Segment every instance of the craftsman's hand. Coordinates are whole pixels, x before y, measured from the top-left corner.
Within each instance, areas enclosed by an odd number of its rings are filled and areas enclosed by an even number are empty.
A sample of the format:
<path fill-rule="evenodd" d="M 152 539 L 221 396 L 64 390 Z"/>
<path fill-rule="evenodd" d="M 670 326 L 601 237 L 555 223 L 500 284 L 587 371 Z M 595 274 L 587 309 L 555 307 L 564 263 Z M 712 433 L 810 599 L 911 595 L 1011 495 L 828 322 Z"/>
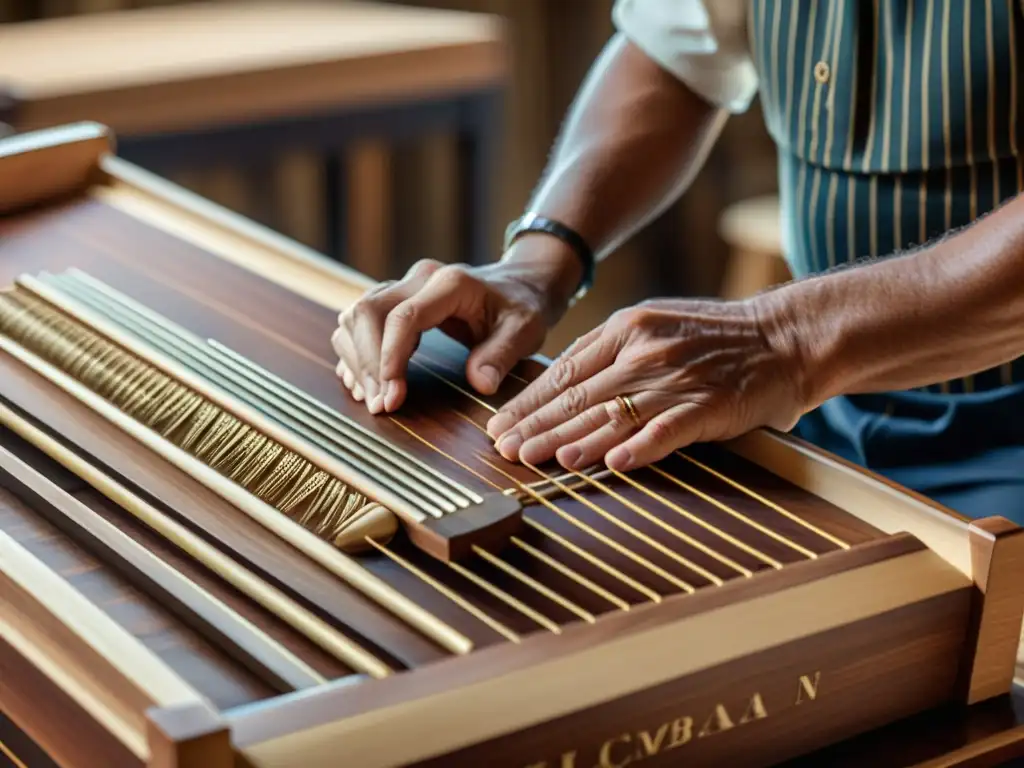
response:
<path fill-rule="evenodd" d="M 562 286 L 573 285 L 572 261 L 559 252 L 553 237 L 519 246 L 498 264 L 476 267 L 420 261 L 400 281 L 381 284 L 341 314 L 331 342 L 339 359 L 336 372 L 357 400 L 364 401 L 371 413 L 392 412 L 406 399 L 406 370 L 423 332 L 436 327 L 471 348 L 466 373 L 470 385 L 483 394 L 493 394 L 514 364 L 540 349 L 550 325 L 564 312 L 570 291 Z"/>
<path fill-rule="evenodd" d="M 691 443 L 728 439 L 763 425 L 789 431 L 806 410 L 799 356 L 761 315 L 758 299 L 741 302 L 682 300 L 653 301 L 616 313 L 605 323 L 578 340 L 546 372 L 493 416 L 486 427 L 504 457 L 536 465 L 554 456 L 567 469 L 581 469 L 604 460 L 610 468 L 623 471 L 652 463 Z M 630 398 L 637 412 L 635 420 L 615 399 L 622 394 Z"/>

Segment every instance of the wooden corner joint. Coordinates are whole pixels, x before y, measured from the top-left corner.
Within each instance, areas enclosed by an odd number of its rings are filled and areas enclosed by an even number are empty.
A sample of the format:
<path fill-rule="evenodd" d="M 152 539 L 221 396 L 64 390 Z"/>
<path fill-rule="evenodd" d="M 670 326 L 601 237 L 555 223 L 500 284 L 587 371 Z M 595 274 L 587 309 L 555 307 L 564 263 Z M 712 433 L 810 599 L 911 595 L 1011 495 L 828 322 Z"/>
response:
<path fill-rule="evenodd" d="M 995 516 L 971 522 L 969 529 L 972 574 L 975 590 L 972 620 L 965 643 L 965 656 L 961 674 L 962 697 L 965 703 L 971 704 L 1009 692 L 1014 678 L 1024 616 L 1024 529 L 1002 517 Z"/>
<path fill-rule="evenodd" d="M 232 768 L 235 764 L 229 724 L 207 703 L 189 703 L 180 706 L 149 709 L 147 713 L 147 734 L 151 755 L 150 768 Z"/>

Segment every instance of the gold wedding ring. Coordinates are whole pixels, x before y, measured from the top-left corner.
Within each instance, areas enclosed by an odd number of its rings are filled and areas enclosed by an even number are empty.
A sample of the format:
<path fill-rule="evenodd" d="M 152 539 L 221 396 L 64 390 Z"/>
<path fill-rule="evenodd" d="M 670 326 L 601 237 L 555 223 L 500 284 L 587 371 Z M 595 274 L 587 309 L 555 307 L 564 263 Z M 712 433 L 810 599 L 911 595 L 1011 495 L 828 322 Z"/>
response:
<path fill-rule="evenodd" d="M 627 395 L 620 395 L 615 398 L 616 402 L 621 410 L 627 414 L 637 426 L 640 426 L 642 422 L 638 411 L 631 398 Z"/>

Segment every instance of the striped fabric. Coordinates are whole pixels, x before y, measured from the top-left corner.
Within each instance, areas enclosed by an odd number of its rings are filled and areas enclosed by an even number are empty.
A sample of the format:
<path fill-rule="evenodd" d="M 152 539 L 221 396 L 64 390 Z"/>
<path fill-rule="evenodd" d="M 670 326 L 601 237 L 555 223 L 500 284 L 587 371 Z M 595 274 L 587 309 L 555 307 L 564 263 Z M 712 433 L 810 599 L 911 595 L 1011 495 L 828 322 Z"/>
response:
<path fill-rule="evenodd" d="M 748 24 L 751 47 L 761 80 L 760 96 L 766 122 L 779 147 L 780 182 L 787 256 L 794 275 L 802 276 L 865 258 L 882 257 L 920 245 L 976 219 L 1024 189 L 1024 167 L 1017 148 L 1024 144 L 1024 0 L 751 0 Z M 938 394 L 984 392 L 1024 380 L 1023 359 L 964 379 L 926 388 Z"/>

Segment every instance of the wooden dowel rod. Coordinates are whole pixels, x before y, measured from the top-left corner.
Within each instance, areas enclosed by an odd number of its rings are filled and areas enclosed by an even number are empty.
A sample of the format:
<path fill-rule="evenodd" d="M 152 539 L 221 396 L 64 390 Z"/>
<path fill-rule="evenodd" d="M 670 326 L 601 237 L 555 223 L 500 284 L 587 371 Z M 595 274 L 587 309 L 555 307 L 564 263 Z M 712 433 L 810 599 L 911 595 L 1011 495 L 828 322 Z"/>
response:
<path fill-rule="evenodd" d="M 468 638 L 418 605 L 352 559 L 244 489 L 227 480 L 220 474 L 152 431 L 146 428 L 71 377 L 1 334 L 0 348 L 86 406 L 180 470 L 187 474 L 286 541 L 375 602 L 454 653 L 467 653 L 474 646 Z M 239 565 L 229 560 L 232 569 L 237 569 Z"/>
<path fill-rule="evenodd" d="M 19 418 L 8 408 L 0 405 L 0 421 L 114 502 L 205 566 L 340 660 L 358 670 L 379 678 L 388 676 L 392 671 L 384 662 L 353 642 L 281 592 L 265 582 L 186 528 L 151 506 L 59 444 Z"/>
<path fill-rule="evenodd" d="M 325 678 L 256 626 L 200 586 L 194 583 L 69 493 L 61 489 L 6 449 L 0 446 L 0 481 L 49 521 L 106 562 L 129 574 L 134 584 L 152 596 L 215 644 L 223 648 L 281 693 L 314 687 L 325 682 Z M 149 506 L 44 433 L 0 403 L 0 422 L 94 487 L 102 483 L 110 492 L 117 488 L 135 506 Z M 153 508 L 147 508 L 148 515 L 163 516 Z"/>

